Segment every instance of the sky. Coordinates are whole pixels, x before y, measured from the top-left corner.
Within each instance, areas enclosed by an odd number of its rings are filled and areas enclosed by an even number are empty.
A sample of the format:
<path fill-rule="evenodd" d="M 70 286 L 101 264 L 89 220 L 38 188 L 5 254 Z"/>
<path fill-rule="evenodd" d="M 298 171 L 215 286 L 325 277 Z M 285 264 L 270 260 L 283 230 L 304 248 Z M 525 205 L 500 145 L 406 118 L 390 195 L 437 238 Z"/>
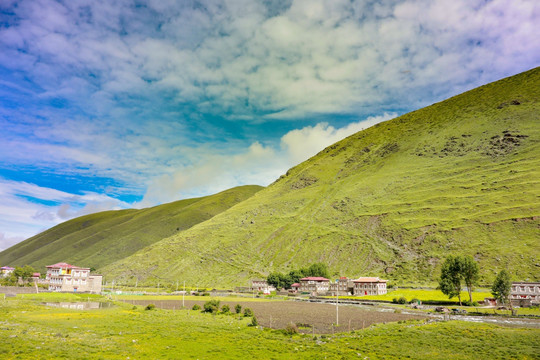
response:
<path fill-rule="evenodd" d="M 365 128 L 498 79 L 537 67 L 540 63 L 540 3 L 536 0 L 404 0 L 400 1 L 308 0 L 203 0 L 199 1 L 145 0 L 0 0 L 0 251 L 70 218 L 103 210 L 146 207 L 181 199 L 212 194 L 235 186 L 249 184 L 268 185 L 287 170 L 335 142 Z"/>

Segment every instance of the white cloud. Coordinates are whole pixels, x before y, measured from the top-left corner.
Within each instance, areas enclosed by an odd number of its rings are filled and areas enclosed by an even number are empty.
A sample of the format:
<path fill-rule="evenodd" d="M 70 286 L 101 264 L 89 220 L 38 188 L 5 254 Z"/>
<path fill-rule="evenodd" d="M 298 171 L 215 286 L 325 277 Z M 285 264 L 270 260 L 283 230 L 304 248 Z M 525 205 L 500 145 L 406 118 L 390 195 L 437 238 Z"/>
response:
<path fill-rule="evenodd" d="M 180 167 L 167 174 L 154 179 L 148 187 L 143 200 L 135 206 L 142 207 L 172 201 L 179 198 L 187 198 L 212 194 L 239 185 L 252 184 L 267 185 L 274 181 L 289 168 L 315 155 L 328 146 L 355 133 L 380 122 L 393 118 L 398 114 L 390 113 L 368 118 L 337 129 L 325 123 L 318 124 L 291 131 L 282 136 L 279 147 L 265 146 L 256 141 L 247 148 L 241 149 L 235 154 L 221 154 L 205 149 L 200 149 L 194 152 L 200 153 L 198 159 L 193 165 Z"/>
<path fill-rule="evenodd" d="M 337 129 L 325 123 L 320 123 L 313 127 L 309 126 L 298 130 L 293 130 L 284 135 L 281 139 L 281 144 L 292 164 L 300 163 L 315 155 L 320 151 L 336 142 L 377 123 L 392 119 L 398 115 L 394 113 L 386 113 L 380 116 L 370 117 L 365 120 L 353 123 L 341 128 Z"/>
<path fill-rule="evenodd" d="M 126 208 L 130 205 L 103 194 L 89 192 L 82 194 L 73 194 L 29 183 L 0 179 L 0 236 L 0 248 L 6 248 L 22 240 L 69 219 L 99 211 Z"/>

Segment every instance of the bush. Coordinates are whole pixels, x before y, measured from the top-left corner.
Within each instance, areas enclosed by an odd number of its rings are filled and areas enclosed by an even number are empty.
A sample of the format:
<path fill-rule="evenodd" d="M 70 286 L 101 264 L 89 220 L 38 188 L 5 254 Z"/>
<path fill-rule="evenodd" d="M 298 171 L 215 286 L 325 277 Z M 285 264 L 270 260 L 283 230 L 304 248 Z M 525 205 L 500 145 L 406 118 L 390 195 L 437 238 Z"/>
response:
<path fill-rule="evenodd" d="M 192 310 L 200 310 L 201 309 L 200 305 L 196 304 L 194 306 L 193 304 Z"/>
<path fill-rule="evenodd" d="M 238 303 L 235 307 L 235 312 L 238 314 L 240 314 L 242 309 L 242 306 L 239 304 Z"/>
<path fill-rule="evenodd" d="M 155 309 L 155 305 L 153 304 L 148 304 L 145 308 L 145 310 L 153 310 Z"/>
<path fill-rule="evenodd" d="M 206 302 L 203 307 L 203 312 L 210 313 L 217 313 L 219 310 L 220 301 L 218 300 L 211 300 L 207 302 Z"/>
<path fill-rule="evenodd" d="M 416 298 L 414 298 L 408 303 L 412 304 L 416 304 L 420 303 L 420 300 Z"/>
<path fill-rule="evenodd" d="M 402 296 L 403 297 L 400 297 L 397 301 L 398 304 L 406 304 L 407 302 L 406 298 Z"/>
<path fill-rule="evenodd" d="M 207 292 L 202 293 L 202 296 L 209 296 L 211 295 Z"/>
<path fill-rule="evenodd" d="M 245 308 L 244 311 L 244 317 L 250 317 L 254 316 L 253 311 L 249 308 Z"/>
<path fill-rule="evenodd" d="M 253 316 L 252 319 L 250 326 L 254 326 L 254 327 L 258 326 L 258 322 L 255 316 Z"/>
<path fill-rule="evenodd" d="M 229 314 L 230 313 L 230 309 L 229 305 L 225 304 L 227 305 L 223 305 L 221 309 L 221 312 L 225 314 Z"/>
<path fill-rule="evenodd" d="M 284 333 L 288 335 L 298 334 L 298 329 L 296 325 L 297 324 L 291 323 L 288 324 L 284 330 Z"/>

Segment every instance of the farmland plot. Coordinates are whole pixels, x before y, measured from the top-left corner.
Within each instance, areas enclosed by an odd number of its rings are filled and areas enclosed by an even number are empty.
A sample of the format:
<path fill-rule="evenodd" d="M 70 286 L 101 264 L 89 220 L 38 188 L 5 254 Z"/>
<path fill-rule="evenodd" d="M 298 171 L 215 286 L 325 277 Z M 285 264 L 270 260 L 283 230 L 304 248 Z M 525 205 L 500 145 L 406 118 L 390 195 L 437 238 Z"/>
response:
<path fill-rule="evenodd" d="M 284 329 L 290 322 L 298 326 L 301 333 L 311 333 L 328 334 L 334 332 L 346 332 L 366 328 L 373 324 L 399 321 L 424 319 L 428 317 L 421 314 L 412 314 L 396 313 L 391 310 L 381 311 L 383 309 L 367 309 L 349 305 L 339 305 L 339 323 L 336 327 L 336 306 L 331 304 L 311 303 L 291 301 L 271 301 L 249 302 L 221 301 L 221 305 L 228 304 L 232 310 L 236 304 L 240 304 L 244 308 L 248 307 L 252 309 L 261 326 L 276 329 Z M 123 300 L 126 302 L 135 305 L 145 306 L 151 303 L 162 309 L 182 309 L 182 301 L 174 300 Z M 189 309 L 196 304 L 202 306 L 206 300 L 185 301 L 185 307 Z"/>

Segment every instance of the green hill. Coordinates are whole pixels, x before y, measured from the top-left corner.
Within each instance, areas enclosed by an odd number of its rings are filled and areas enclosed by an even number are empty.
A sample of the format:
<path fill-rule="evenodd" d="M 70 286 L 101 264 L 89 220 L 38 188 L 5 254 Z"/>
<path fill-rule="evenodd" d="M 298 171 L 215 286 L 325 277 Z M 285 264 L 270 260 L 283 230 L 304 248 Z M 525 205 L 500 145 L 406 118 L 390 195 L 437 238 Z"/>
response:
<path fill-rule="evenodd" d="M 108 279 L 128 282 L 166 280 L 187 280 L 191 285 L 214 286 L 246 285 L 248 278 L 265 275 L 274 270 L 285 271 L 319 261 L 328 263 L 334 275 L 376 275 L 400 281 L 431 282 L 438 276 L 440 263 L 449 254 L 469 254 L 480 263 L 482 282 L 491 281 L 500 269 L 508 268 L 516 279 L 540 280 L 540 67 L 527 72 L 492 83 L 359 132 L 331 146 L 307 161 L 291 169 L 274 183 L 247 200 L 205 222 L 149 246 L 129 257 L 101 269 Z"/>
<path fill-rule="evenodd" d="M 162 239 L 183 231 L 218 214 L 236 204 L 248 198 L 262 188 L 258 186 L 243 186 L 224 191 L 215 195 L 199 198 L 178 201 L 140 210 L 133 209 L 101 212 L 76 218 L 58 225 L 18 244 L 0 253 L 0 264 L 8 264 L 12 266 L 28 264 L 40 269 L 45 266 L 62 261 L 72 263 L 76 265 L 99 268 L 130 255 L 143 248 Z"/>

